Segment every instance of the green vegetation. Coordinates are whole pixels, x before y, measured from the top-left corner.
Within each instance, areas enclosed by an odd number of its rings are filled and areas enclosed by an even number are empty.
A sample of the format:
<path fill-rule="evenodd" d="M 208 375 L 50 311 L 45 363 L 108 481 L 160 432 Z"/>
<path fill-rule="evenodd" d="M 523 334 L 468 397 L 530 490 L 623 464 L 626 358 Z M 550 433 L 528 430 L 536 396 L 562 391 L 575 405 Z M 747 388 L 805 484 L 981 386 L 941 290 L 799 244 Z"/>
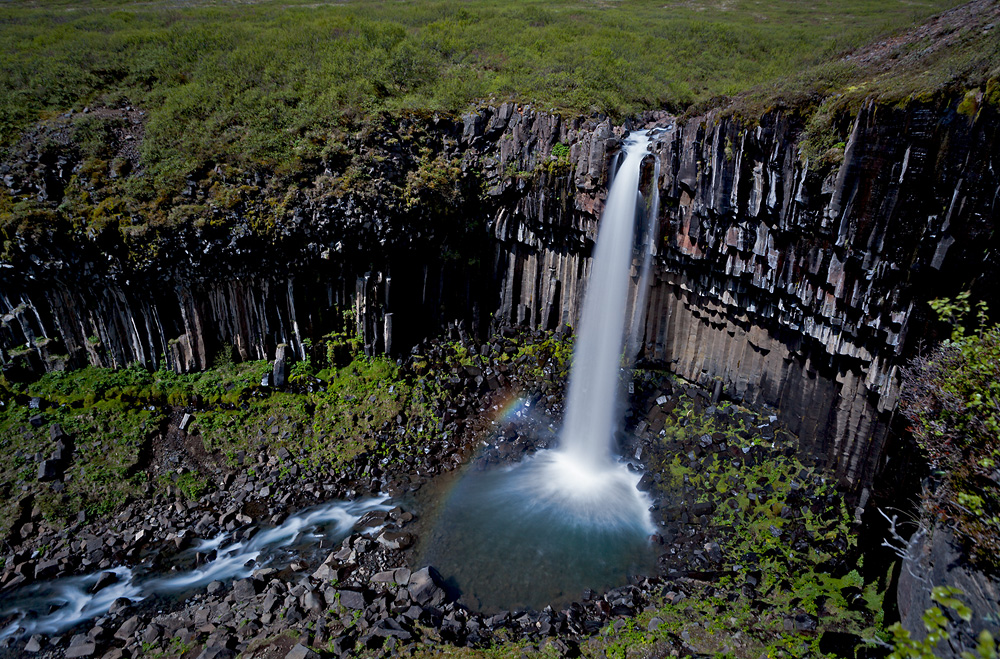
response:
<path fill-rule="evenodd" d="M 794 456 L 794 438 L 779 431 L 771 441 L 752 435 L 761 418 L 747 410 L 724 402 L 716 415 L 703 415 L 690 400 L 684 397 L 666 418 L 656 470 L 672 476 L 658 485 L 666 492 L 689 488 L 698 493 L 697 500 L 716 504 L 712 520 L 725 561 L 736 565 L 698 596 L 677 605 L 666 605 L 649 615 L 662 619 L 661 631 L 697 636 L 701 653 L 743 656 L 824 656 L 818 645 L 823 632 L 849 633 L 870 641 L 882 636 L 882 593 L 888 585 L 888 576 L 866 583 L 857 570 L 862 567 L 848 506 L 832 481 Z M 687 453 L 694 441 L 707 435 L 742 454 L 756 456 L 749 461 L 733 460 L 722 453 L 707 456 L 696 471 L 690 467 Z"/>
<path fill-rule="evenodd" d="M 927 456 L 932 473 L 932 488 L 926 493 L 925 507 L 949 526 L 954 526 L 973 558 L 983 567 L 1000 569 L 1000 486 L 997 481 L 1000 454 L 1000 325 L 990 324 L 985 302 L 976 303 L 974 317 L 970 293 L 965 292 L 952 299 L 935 300 L 930 304 L 941 320 L 951 325 L 951 336 L 930 353 L 914 359 L 904 377 L 902 409 L 909 420 L 916 440 Z"/>
<path fill-rule="evenodd" d="M 148 486 L 172 487 L 188 499 L 197 499 L 210 490 L 213 476 L 221 470 L 240 467 L 242 459 L 265 447 L 271 455 L 285 447 L 300 466 L 339 472 L 362 453 L 372 456 L 384 466 L 400 466 L 408 453 L 423 448 L 444 426 L 442 414 L 446 401 L 462 387 L 453 383 L 458 368 L 486 367 L 486 360 L 458 343 L 441 344 L 426 355 L 415 355 L 403 368 L 387 358 L 368 358 L 357 354 L 357 341 L 351 332 L 337 332 L 309 347 L 309 358 L 292 362 L 288 390 L 276 391 L 260 387 L 261 378 L 272 366 L 263 360 L 234 364 L 231 350 L 221 350 L 210 370 L 182 375 L 166 369 L 149 371 L 137 364 L 118 370 L 93 367 L 48 373 L 32 383 L 14 384 L 0 378 L 0 447 L 13 457 L 0 465 L 0 491 L 11 504 L 0 509 L 0 537 L 6 536 L 18 515 L 17 500 L 30 495 L 47 522 L 58 527 L 85 510 L 89 518 L 104 516 L 129 499 L 146 495 Z M 536 341 L 523 337 L 500 339 L 505 348 L 496 358 L 509 377 L 544 383 L 546 389 L 565 376 L 571 351 L 570 342 L 547 334 Z M 185 409 L 194 416 L 186 432 L 201 448 L 184 448 L 191 463 L 165 472 L 151 457 L 152 445 L 163 445 L 172 421 L 178 424 Z M 49 434 L 57 422 L 74 439 L 73 455 L 59 490 L 37 480 L 38 456 L 47 457 L 56 447 Z M 27 397 L 39 397 L 48 408 L 38 411 L 26 405 Z"/>
<path fill-rule="evenodd" d="M 312 391 L 301 389 L 250 398 L 245 405 L 212 407 L 196 414 L 195 428 L 200 434 L 206 450 L 223 454 L 230 466 L 235 466 L 239 451 L 250 452 L 264 439 L 270 452 L 284 446 L 306 464 L 338 470 L 359 453 L 366 450 L 388 450 L 376 443 L 375 433 L 401 412 L 418 421 L 426 413 L 424 407 L 412 403 L 412 385 L 404 379 L 395 363 L 383 358 L 371 359 L 360 357 L 343 367 L 322 370 L 324 382 L 311 373 L 305 361 L 297 370 L 299 383 L 309 380 L 322 384 Z"/>
<path fill-rule="evenodd" d="M 489 0 L 465 2 L 353 2 L 322 4 L 300 2 L 216 3 L 188 8 L 165 2 L 139 3 L 86 0 L 38 4 L 9 2 L 0 11 L 0 142 L 11 143 L 36 120 L 72 109 L 133 106 L 145 112 L 138 135 L 144 171 L 134 193 L 156 196 L 158 190 L 174 191 L 192 171 L 221 162 L 242 168 L 290 169 L 341 150 L 342 129 L 384 111 L 459 111 L 478 101 L 515 99 L 574 113 L 602 112 L 620 116 L 651 108 L 682 108 L 723 95 L 733 95 L 825 64 L 843 52 L 956 4 L 955 0 L 886 3 L 872 0 L 809 3 L 781 0 L 764 5 L 748 1 L 719 3 L 712 0 L 670 4 L 641 0 L 613 4 L 550 0 L 511 5 Z M 126 128 L 121 119 L 83 115 L 80 129 L 90 135 L 90 148 L 107 141 L 102 133 Z M 838 63 L 838 72 L 857 67 Z"/>
<path fill-rule="evenodd" d="M 922 619 L 927 634 L 920 640 L 912 638 L 911 634 L 898 623 L 893 624 L 889 629 L 892 634 L 893 653 L 889 655 L 889 659 L 936 659 L 935 651 L 939 643 L 950 638 L 956 624 L 971 623 L 972 611 L 961 600 L 962 593 L 957 587 L 937 586 L 932 589 L 931 598 L 935 605 L 925 610 Z M 975 652 L 963 651 L 960 656 L 964 659 L 996 659 L 997 651 L 995 639 L 989 631 L 983 629 L 978 636 L 978 645 Z M 958 620 L 953 623 L 952 611 Z"/>
<path fill-rule="evenodd" d="M 691 576 L 665 580 L 661 598 L 632 618 L 613 618 L 598 634 L 574 647 L 582 657 L 621 659 L 672 656 L 683 648 L 700 656 L 747 658 L 832 656 L 819 647 L 825 632 L 852 635 L 873 644 L 885 644 L 893 638 L 883 627 L 883 594 L 888 587 L 889 573 L 865 580 L 851 514 L 842 495 L 822 471 L 803 464 L 794 455 L 794 438 L 780 431 L 767 440 L 753 433 L 765 419 L 745 408 L 725 403 L 710 415 L 695 401 L 682 394 L 666 416 L 660 437 L 646 466 L 666 477 L 653 487 L 680 497 L 695 493 L 694 501 L 716 503 L 715 512 L 709 516 L 723 561 Z M 429 642 L 404 649 L 404 656 L 424 658 L 434 656 L 491 659 L 566 656 L 557 646 L 546 641 L 535 644 L 499 638 L 491 648 L 460 648 Z M 689 454 L 706 433 L 731 450 L 701 457 L 699 468 L 692 467 Z M 662 378 L 660 373 L 636 371 L 637 385 Z M 752 456 L 747 460 L 733 459 L 736 454 Z M 682 573 L 694 567 L 680 566 Z"/>
<path fill-rule="evenodd" d="M 137 365 L 119 370 L 91 367 L 69 372 L 52 372 L 29 384 L 13 386 L 0 378 L 0 392 L 5 403 L 0 409 L 0 448 L 13 455 L 0 466 L 0 489 L 12 503 L 26 494 L 32 495 L 45 520 L 58 527 L 82 510 L 91 518 L 109 514 L 128 499 L 142 496 L 152 476 L 160 487 L 173 486 L 188 499 L 196 499 L 210 490 L 209 473 L 219 469 L 219 462 L 235 465 L 238 452 L 255 453 L 264 438 L 270 451 L 285 447 L 294 450 L 304 464 L 338 469 L 363 450 L 376 450 L 375 430 L 404 410 L 416 423 L 427 417 L 425 405 L 410 403 L 411 386 L 402 377 L 397 366 L 388 360 L 358 358 L 341 368 L 325 368 L 322 382 L 305 366 L 299 368 L 301 379 L 314 386 L 275 393 L 259 388 L 262 375 L 271 369 L 267 362 L 234 363 L 223 358 L 209 371 L 180 375 L 168 370 L 148 371 Z M 199 435 L 207 455 L 196 469 L 156 474 L 150 461 L 149 448 L 154 440 L 162 443 L 168 418 L 179 408 L 193 409 L 195 419 L 188 430 Z M 58 490 L 37 481 L 36 453 L 46 457 L 56 448 L 49 431 L 57 422 L 73 439 L 73 454 Z M 14 504 L 0 511 L 0 536 L 7 535 L 18 513 Z M 13 402 L 16 395 L 40 397 L 50 406 L 42 412 Z"/>

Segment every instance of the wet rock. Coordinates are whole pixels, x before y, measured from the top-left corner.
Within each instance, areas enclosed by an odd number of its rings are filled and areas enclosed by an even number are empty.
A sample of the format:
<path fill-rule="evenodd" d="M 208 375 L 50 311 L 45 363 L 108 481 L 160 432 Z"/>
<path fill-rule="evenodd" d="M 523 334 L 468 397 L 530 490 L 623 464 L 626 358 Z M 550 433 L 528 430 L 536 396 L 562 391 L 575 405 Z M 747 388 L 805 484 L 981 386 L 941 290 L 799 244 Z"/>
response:
<path fill-rule="evenodd" d="M 377 527 L 383 525 L 388 518 L 388 511 L 371 511 L 362 516 L 355 525 L 356 528 L 360 529 Z"/>
<path fill-rule="evenodd" d="M 48 561 L 44 561 L 37 564 L 34 571 L 34 578 L 37 580 L 49 579 L 56 576 L 60 571 L 60 562 L 57 560 L 50 560 Z"/>
<path fill-rule="evenodd" d="M 97 581 L 92 587 L 90 592 L 96 594 L 108 586 L 118 582 L 119 578 L 114 572 L 105 572 L 100 574 Z"/>
<path fill-rule="evenodd" d="M 41 650 L 44 637 L 37 635 L 32 635 L 26 645 L 23 651 L 30 653 L 37 653 Z"/>
<path fill-rule="evenodd" d="M 378 542 L 387 548 L 393 550 L 405 549 L 412 545 L 413 541 L 413 535 L 404 531 L 396 531 L 386 530 L 378 535 Z"/>

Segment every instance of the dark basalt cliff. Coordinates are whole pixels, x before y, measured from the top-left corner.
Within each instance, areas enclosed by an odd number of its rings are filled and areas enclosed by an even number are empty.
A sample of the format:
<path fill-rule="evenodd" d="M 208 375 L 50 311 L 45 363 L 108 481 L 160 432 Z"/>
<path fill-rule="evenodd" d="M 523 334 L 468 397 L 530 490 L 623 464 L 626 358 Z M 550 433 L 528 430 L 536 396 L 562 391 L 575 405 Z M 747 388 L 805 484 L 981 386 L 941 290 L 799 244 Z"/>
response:
<path fill-rule="evenodd" d="M 233 345 L 241 359 L 271 358 L 280 343 L 303 357 L 310 341 L 340 327 L 343 309 L 350 307 L 367 352 L 399 353 L 441 330 L 480 336 L 509 324 L 555 329 L 576 322 L 607 184 L 623 130 L 607 122 L 572 120 L 508 104 L 464 117 L 461 123 L 431 119 L 391 122 L 356 146 L 374 152 L 364 190 L 322 194 L 325 171 L 287 194 L 268 233 L 258 230 L 262 209 L 249 202 L 217 210 L 218 222 L 180 226 L 157 244 L 157 253 L 140 259 L 85 232 L 17 235 L 0 270 L 0 358 L 10 376 L 86 364 L 167 366 L 183 371 L 207 367 L 220 347 Z M 958 291 L 995 271 L 994 226 L 1000 200 L 1000 150 L 995 109 L 985 106 L 974 119 L 943 105 L 897 109 L 869 104 L 855 118 L 844 149 L 826 153 L 821 167 L 810 167 L 800 144 L 801 124 L 776 111 L 748 129 L 731 118 L 712 114 L 679 122 L 666 115 L 649 114 L 639 124 L 662 127 L 653 149 L 659 161 L 660 237 L 653 282 L 648 298 L 642 357 L 739 400 L 774 405 L 814 458 L 833 468 L 844 483 L 860 489 L 872 478 L 899 392 L 899 366 L 927 329 L 923 301 Z M 4 180 L 14 195 L 55 199 L 75 172 L 72 157 L 46 156 L 12 168 Z M 426 136 L 419 144 L 399 138 L 417 122 Z M 431 183 L 441 173 L 449 180 L 444 193 Z M 205 193 L 192 181 L 188 194 L 197 199 Z"/>

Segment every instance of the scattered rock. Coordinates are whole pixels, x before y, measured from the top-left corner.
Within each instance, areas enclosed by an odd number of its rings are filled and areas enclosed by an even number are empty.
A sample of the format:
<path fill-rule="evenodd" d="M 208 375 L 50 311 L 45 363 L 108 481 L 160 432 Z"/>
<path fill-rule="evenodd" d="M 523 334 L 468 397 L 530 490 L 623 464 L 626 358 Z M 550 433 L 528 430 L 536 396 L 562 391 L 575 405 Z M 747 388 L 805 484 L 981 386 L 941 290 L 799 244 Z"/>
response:
<path fill-rule="evenodd" d="M 272 378 L 272 385 L 277 388 L 283 388 L 287 382 L 288 368 L 287 360 L 289 352 L 287 344 L 279 344 L 276 349 L 275 360 L 273 365 Z"/>
<path fill-rule="evenodd" d="M 39 464 L 37 478 L 40 481 L 50 481 L 55 480 L 60 476 L 59 461 L 52 459 L 46 459 Z"/>
<path fill-rule="evenodd" d="M 412 545 L 413 541 L 413 535 L 404 531 L 394 531 L 386 530 L 378 535 L 378 542 L 387 548 L 393 550 L 405 549 Z"/>
<path fill-rule="evenodd" d="M 37 635 L 32 635 L 26 645 L 24 649 L 27 653 L 37 653 L 41 650 L 42 644 L 44 637 Z"/>
<path fill-rule="evenodd" d="M 318 659 L 320 655 L 314 651 L 305 646 L 300 643 L 296 645 L 285 655 L 285 659 Z"/>
<path fill-rule="evenodd" d="M 235 581 L 233 585 L 233 595 L 237 601 L 245 601 L 255 598 L 258 592 L 257 582 L 253 579 L 248 578 Z"/>
<path fill-rule="evenodd" d="M 95 594 L 107 587 L 119 581 L 118 575 L 112 572 L 102 572 L 99 576 L 96 582 L 91 588 L 90 592 Z"/>

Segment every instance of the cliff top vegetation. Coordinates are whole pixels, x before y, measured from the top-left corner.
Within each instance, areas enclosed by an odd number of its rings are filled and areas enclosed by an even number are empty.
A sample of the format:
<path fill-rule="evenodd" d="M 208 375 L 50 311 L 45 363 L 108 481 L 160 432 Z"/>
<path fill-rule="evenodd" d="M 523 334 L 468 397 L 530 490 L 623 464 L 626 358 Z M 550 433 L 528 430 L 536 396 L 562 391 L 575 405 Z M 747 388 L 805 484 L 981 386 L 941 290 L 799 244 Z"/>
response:
<path fill-rule="evenodd" d="M 10 145 L 38 120 L 83 107 L 134 108 L 145 113 L 137 147 L 153 178 L 175 185 L 205 160 L 271 168 L 322 149 L 333 130 L 382 112 L 458 112 L 478 102 L 520 101 L 571 114 L 607 113 L 618 118 L 647 109 L 669 108 L 677 111 L 756 88 L 766 95 L 807 91 L 829 92 L 867 64 L 844 55 L 873 42 L 892 45 L 884 39 L 957 4 L 956 0 L 801 2 L 797 0 L 672 2 L 633 0 L 612 3 L 559 0 L 501 3 L 494 0 L 374 2 L 211 2 L 182 6 L 172 2 L 7 2 L 0 9 L 0 143 Z M 951 62 L 948 77 L 961 76 L 963 65 Z"/>

